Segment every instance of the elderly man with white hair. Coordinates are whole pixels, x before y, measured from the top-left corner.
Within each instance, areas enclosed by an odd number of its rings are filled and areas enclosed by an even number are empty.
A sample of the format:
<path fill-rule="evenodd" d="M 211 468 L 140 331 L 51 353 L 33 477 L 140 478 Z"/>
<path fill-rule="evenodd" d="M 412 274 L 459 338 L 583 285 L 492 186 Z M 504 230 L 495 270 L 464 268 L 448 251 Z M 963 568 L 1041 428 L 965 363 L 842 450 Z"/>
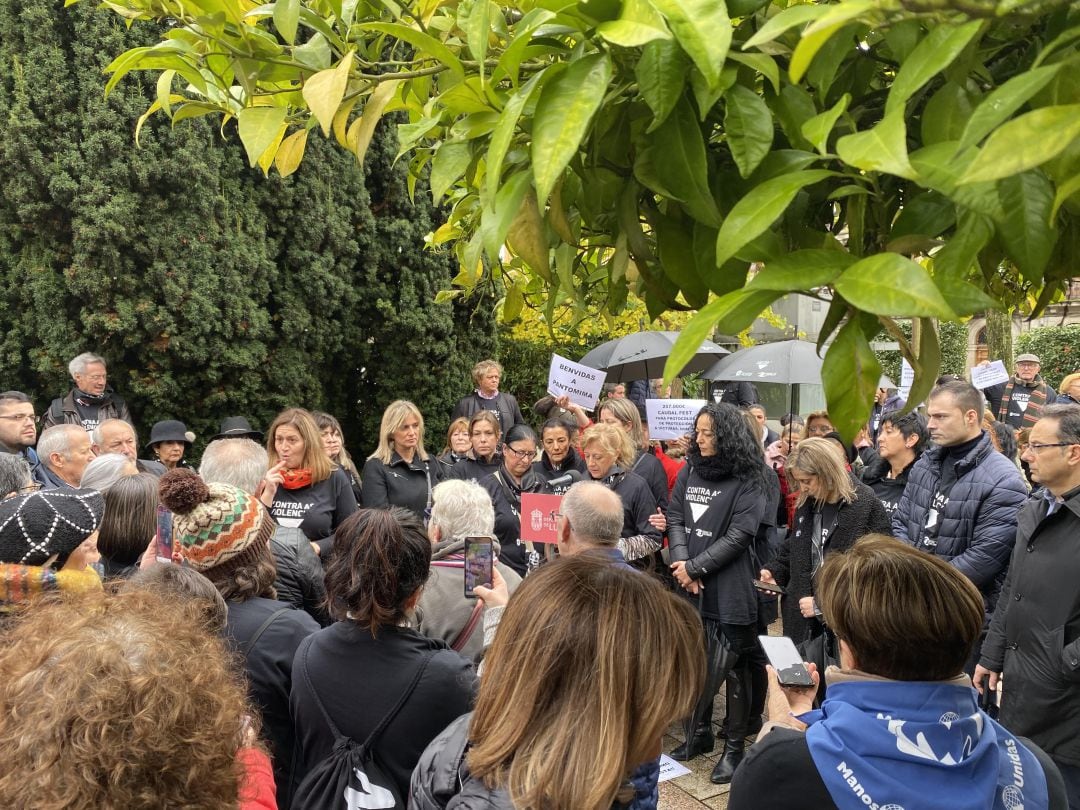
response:
<path fill-rule="evenodd" d="M 39 471 L 45 480 L 44 489 L 79 488 L 84 471 L 94 456 L 90 436 L 78 425 L 63 424 L 48 428 L 42 432 L 38 442 L 37 450 L 40 461 Z"/>
<path fill-rule="evenodd" d="M 136 466 L 138 472 L 148 472 L 159 477 L 166 472 L 165 466 L 158 461 L 137 458 L 138 442 L 136 432 L 131 424 L 121 419 L 106 419 L 98 424 L 91 432 L 91 438 L 95 455 L 102 456 L 108 454 L 121 454 L 131 460 Z"/>
<path fill-rule="evenodd" d="M 117 395 L 107 383 L 107 370 L 105 360 L 96 354 L 85 352 L 71 360 L 68 367 L 74 383 L 72 390 L 64 397 L 55 399 L 47 410 L 43 418 L 43 428 L 61 424 L 72 424 L 81 426 L 88 434 L 103 420 L 117 418 L 133 424 L 131 416 L 124 400 Z"/>
<path fill-rule="evenodd" d="M 417 612 L 420 632 L 431 638 L 441 639 L 469 658 L 475 659 L 484 648 L 484 633 L 480 625 L 484 608 L 480 599 L 466 599 L 464 595 L 465 538 L 481 536 L 490 537 L 498 555 L 498 544 L 494 537 L 494 510 L 491 499 L 486 490 L 474 481 L 455 480 L 441 482 L 433 489 L 433 504 L 428 530 L 433 546 L 431 575 L 422 593 Z M 495 566 L 511 594 L 521 582 L 520 575 L 497 561 Z"/>

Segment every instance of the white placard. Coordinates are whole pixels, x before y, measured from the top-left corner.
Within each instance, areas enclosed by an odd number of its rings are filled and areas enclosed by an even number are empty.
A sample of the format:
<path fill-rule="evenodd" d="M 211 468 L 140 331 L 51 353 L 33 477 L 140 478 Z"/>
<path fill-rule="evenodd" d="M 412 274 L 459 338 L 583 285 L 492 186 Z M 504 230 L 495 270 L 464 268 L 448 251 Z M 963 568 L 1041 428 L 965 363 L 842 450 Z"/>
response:
<path fill-rule="evenodd" d="M 999 384 L 1008 382 L 1010 376 L 1004 365 L 1003 361 L 999 360 L 995 360 L 986 366 L 976 366 L 971 369 L 971 381 L 973 386 L 979 389 L 982 389 Z"/>
<path fill-rule="evenodd" d="M 658 782 L 664 782 L 691 773 L 691 770 L 664 753 L 660 758 L 660 770 Z"/>
<path fill-rule="evenodd" d="M 646 399 L 647 418 L 650 439 L 663 440 L 680 438 L 692 430 L 695 417 L 706 404 L 706 400 L 692 399 Z"/>
<path fill-rule="evenodd" d="M 909 397 L 910 389 L 914 380 L 914 371 L 905 358 L 901 357 L 901 376 L 900 385 L 898 389 L 899 396 L 906 401 Z"/>
<path fill-rule="evenodd" d="M 596 405 L 606 377 L 606 372 L 595 369 L 579 364 L 553 353 L 549 374 L 547 393 L 555 397 L 568 396 L 571 402 L 590 410 Z"/>

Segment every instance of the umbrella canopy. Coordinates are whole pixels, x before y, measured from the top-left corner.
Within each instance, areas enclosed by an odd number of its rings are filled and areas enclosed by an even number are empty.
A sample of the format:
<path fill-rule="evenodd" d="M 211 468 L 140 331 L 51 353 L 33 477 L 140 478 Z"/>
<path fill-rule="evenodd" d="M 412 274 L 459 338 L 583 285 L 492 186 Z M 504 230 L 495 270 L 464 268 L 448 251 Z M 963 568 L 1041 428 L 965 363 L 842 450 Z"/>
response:
<path fill-rule="evenodd" d="M 680 333 L 672 331 L 647 331 L 632 334 L 604 343 L 590 351 L 579 361 L 582 365 L 607 371 L 607 382 L 621 382 L 662 377 L 665 364 Z M 677 373 L 690 373 L 702 371 L 714 363 L 719 357 L 729 354 L 728 350 L 706 339 L 687 365 Z"/>
<path fill-rule="evenodd" d="M 739 350 L 720 359 L 702 373 L 702 377 L 708 380 L 762 382 L 792 384 L 821 384 L 822 359 L 817 355 L 816 344 L 808 341 L 789 340 L 772 343 L 762 344 Z"/>

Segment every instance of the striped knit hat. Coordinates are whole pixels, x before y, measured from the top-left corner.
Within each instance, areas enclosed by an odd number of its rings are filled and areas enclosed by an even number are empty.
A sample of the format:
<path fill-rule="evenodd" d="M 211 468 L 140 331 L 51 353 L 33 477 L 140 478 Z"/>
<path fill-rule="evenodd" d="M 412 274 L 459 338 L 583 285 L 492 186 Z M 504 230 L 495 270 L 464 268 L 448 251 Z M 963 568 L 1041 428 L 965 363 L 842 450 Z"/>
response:
<path fill-rule="evenodd" d="M 247 492 L 233 486 L 219 483 L 206 484 L 192 469 L 176 468 L 165 473 L 160 480 L 159 490 L 162 503 L 173 512 L 173 531 L 174 551 L 194 569 L 203 573 L 212 571 L 218 575 L 252 565 L 269 554 L 269 542 L 275 528 L 275 522 L 264 505 Z"/>

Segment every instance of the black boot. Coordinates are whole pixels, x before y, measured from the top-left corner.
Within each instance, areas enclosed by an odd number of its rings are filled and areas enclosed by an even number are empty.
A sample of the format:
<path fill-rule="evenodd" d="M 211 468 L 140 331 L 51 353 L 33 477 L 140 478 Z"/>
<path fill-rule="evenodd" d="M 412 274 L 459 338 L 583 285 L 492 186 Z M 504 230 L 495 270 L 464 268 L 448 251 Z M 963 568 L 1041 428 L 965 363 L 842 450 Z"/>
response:
<path fill-rule="evenodd" d="M 709 724 L 699 724 L 689 741 L 675 748 L 669 756 L 678 761 L 687 761 L 699 755 L 712 752 L 715 746 L 715 740 Z"/>
<path fill-rule="evenodd" d="M 729 738 L 726 742 L 722 757 L 712 771 L 710 777 L 710 781 L 715 784 L 727 784 L 731 782 L 737 768 L 744 756 L 744 740 L 740 738 L 736 740 Z"/>

